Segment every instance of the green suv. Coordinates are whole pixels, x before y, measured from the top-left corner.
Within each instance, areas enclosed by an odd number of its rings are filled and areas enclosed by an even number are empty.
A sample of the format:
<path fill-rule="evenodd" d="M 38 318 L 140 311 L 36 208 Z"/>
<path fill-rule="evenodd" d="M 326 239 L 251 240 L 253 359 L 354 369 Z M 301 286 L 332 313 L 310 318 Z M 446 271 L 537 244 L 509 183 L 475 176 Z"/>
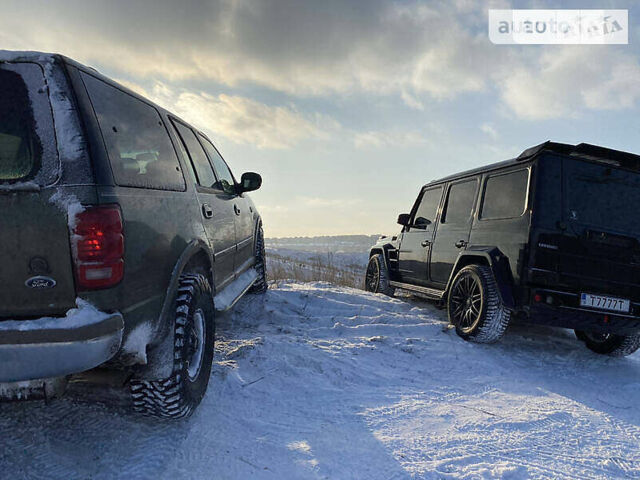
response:
<path fill-rule="evenodd" d="M 262 221 L 247 192 L 258 189 L 262 181 L 258 173 L 244 173 L 238 182 L 210 139 L 176 116 L 100 74 L 63 56 L 29 52 L 0 52 L 0 286 L 0 391 L 4 399 L 48 397 L 62 393 L 69 379 L 84 371 L 83 378 L 119 378 L 129 386 L 136 411 L 160 417 L 182 417 L 191 414 L 206 392 L 212 364 L 216 313 L 230 308 L 247 292 L 266 292 Z"/>

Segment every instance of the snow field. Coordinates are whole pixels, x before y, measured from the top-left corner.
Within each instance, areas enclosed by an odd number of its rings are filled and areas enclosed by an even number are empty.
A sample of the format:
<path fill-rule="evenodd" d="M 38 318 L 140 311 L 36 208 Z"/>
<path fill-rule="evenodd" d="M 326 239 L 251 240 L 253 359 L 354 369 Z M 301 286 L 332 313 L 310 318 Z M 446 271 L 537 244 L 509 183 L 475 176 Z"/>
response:
<path fill-rule="evenodd" d="M 216 354 L 208 393 L 192 418 L 175 424 L 140 418 L 128 413 L 125 392 L 105 392 L 119 407 L 89 403 L 97 395 L 81 389 L 47 407 L 41 402 L 1 404 L 0 429 L 4 437 L 0 465 L 7 478 L 263 478 L 267 479 L 552 478 L 637 478 L 640 474 L 640 375 L 639 355 L 618 359 L 598 356 L 588 351 L 570 332 L 540 327 L 511 326 L 502 342 L 491 346 L 466 343 L 447 328 L 445 313 L 426 303 L 404 298 L 393 299 L 324 283 L 281 283 L 263 296 L 246 296 L 230 313 L 218 319 Z"/>

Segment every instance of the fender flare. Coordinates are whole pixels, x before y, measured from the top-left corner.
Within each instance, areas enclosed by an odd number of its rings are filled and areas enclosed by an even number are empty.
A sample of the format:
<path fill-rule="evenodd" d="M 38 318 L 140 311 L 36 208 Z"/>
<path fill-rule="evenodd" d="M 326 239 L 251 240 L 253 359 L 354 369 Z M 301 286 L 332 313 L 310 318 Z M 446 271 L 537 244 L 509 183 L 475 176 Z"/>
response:
<path fill-rule="evenodd" d="M 191 260 L 203 252 L 209 261 L 209 271 L 208 278 L 211 283 L 212 295 L 214 294 L 213 271 L 214 254 L 212 249 L 203 241 L 199 239 L 189 242 L 180 256 L 173 269 L 161 311 L 158 320 L 158 328 L 155 337 L 159 342 L 148 349 L 146 365 L 136 365 L 135 370 L 135 377 L 139 380 L 155 380 L 167 378 L 171 375 L 173 366 L 173 329 L 170 321 L 175 296 L 179 286 L 180 277 Z"/>
<path fill-rule="evenodd" d="M 384 262 L 389 269 L 388 252 L 389 248 L 396 248 L 390 243 L 386 243 L 384 244 L 377 244 L 371 247 L 369 254 L 369 259 L 374 255 L 379 253 L 382 254 Z"/>
<path fill-rule="evenodd" d="M 481 258 L 489 267 L 492 271 L 498 287 L 499 294 L 504 305 L 509 309 L 515 309 L 514 286 L 514 280 L 510 265 L 509 258 L 500 251 L 498 247 L 472 247 L 461 252 L 458 256 L 455 263 L 446 286 L 446 292 L 448 292 L 455 276 L 462 267 L 474 263 L 478 263 L 472 260 Z"/>

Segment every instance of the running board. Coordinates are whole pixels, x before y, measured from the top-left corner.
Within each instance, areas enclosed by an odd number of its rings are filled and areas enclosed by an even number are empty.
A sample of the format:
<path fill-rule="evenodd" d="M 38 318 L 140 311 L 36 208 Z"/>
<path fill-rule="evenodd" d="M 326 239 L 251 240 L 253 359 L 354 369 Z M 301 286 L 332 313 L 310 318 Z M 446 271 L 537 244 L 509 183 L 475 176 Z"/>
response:
<path fill-rule="evenodd" d="M 444 296 L 445 292 L 444 290 L 440 290 L 399 282 L 391 281 L 390 286 L 401 289 L 410 291 L 413 293 L 417 293 L 428 297 L 428 298 L 441 300 Z"/>
<path fill-rule="evenodd" d="M 216 311 L 223 312 L 231 309 L 253 285 L 258 278 L 258 273 L 253 267 L 244 272 L 214 297 L 214 304 Z"/>

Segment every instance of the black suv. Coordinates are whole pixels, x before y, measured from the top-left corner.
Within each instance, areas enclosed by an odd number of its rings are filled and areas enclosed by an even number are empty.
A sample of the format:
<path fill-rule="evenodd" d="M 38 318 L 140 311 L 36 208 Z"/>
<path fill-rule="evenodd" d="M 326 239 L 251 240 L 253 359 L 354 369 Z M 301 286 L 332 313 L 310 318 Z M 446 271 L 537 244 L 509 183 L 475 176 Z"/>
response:
<path fill-rule="evenodd" d="M 27 398 L 60 394 L 72 375 L 92 370 L 72 379 L 120 381 L 129 385 L 136 410 L 162 417 L 188 416 L 202 399 L 208 384 L 213 358 L 215 312 L 229 309 L 246 291 L 265 292 L 266 286 L 261 218 L 246 192 L 260 188 L 261 176 L 248 172 L 238 182 L 216 148 L 205 135 L 171 113 L 87 67 L 59 55 L 0 51 L 0 286 L 0 390 L 5 398 Z"/>
<path fill-rule="evenodd" d="M 617 356 L 629 355 L 640 347 L 640 219 L 638 213 L 640 202 L 640 156 L 586 144 L 572 145 L 547 142 L 526 150 L 517 158 L 462 173 L 429 183 L 422 188 L 410 214 L 400 214 L 397 222 L 404 227 L 398 237 L 383 238 L 371 249 L 364 286 L 367 290 L 392 295 L 397 288 L 446 303 L 450 322 L 462 338 L 479 342 L 495 342 L 503 335 L 511 318 L 575 329 L 577 337 L 595 352 Z"/>

